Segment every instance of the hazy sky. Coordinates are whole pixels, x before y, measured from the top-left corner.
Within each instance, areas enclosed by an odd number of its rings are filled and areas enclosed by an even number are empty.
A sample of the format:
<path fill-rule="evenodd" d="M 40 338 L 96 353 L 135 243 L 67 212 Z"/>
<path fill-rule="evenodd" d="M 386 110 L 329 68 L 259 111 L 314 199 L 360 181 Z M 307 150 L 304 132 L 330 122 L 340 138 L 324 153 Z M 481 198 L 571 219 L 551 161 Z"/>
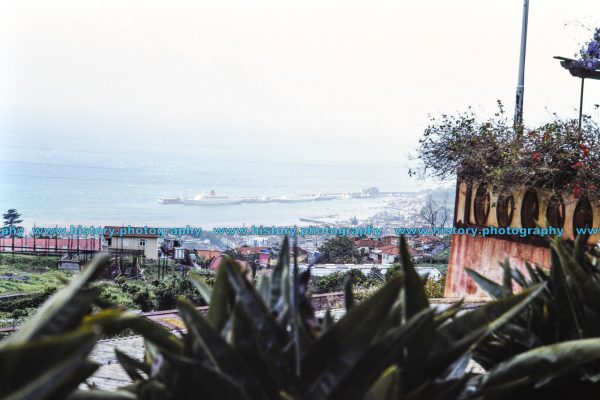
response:
<path fill-rule="evenodd" d="M 512 116 L 517 75 L 522 1 L 440 0 L 418 1 L 151 1 L 147 0 L 87 1 L 2 1 L 0 20 L 0 136 L 16 142 L 15 133 L 27 133 L 156 141 L 179 137 L 186 143 L 278 141 L 285 147 L 303 151 L 316 146 L 346 157 L 403 158 L 425 128 L 428 113 L 454 112 L 472 105 L 484 113 L 493 113 L 496 99 L 502 99 Z M 564 116 L 576 116 L 580 84 L 551 58 L 555 55 L 572 56 L 592 35 L 580 25 L 600 26 L 599 0 L 531 0 L 525 91 L 525 120 L 539 122 L 555 111 Z M 585 110 L 596 117 L 592 104 L 600 102 L 600 81 L 587 82 Z"/>

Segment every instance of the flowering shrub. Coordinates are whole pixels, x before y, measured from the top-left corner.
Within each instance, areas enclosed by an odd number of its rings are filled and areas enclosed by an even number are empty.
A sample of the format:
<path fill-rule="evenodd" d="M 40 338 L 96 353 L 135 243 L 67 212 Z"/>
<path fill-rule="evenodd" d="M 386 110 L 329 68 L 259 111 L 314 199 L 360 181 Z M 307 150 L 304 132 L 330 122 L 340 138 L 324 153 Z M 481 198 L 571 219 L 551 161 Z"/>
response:
<path fill-rule="evenodd" d="M 432 117 L 420 141 L 419 156 L 425 166 L 424 174 L 438 178 L 444 179 L 456 176 L 462 180 L 486 183 L 494 188 L 502 188 L 511 189 L 517 186 L 535 187 L 552 191 L 571 191 L 575 197 L 587 194 L 600 195 L 600 130 L 598 124 L 585 115 L 580 133 L 577 120 L 563 120 L 556 117 L 553 121 L 540 126 L 530 128 L 520 127 L 514 128 L 512 122 L 508 120 L 499 101 L 499 110 L 494 117 L 481 123 L 470 109 L 455 116 L 443 115 L 438 118 Z"/>
<path fill-rule="evenodd" d="M 600 68 L 600 28 L 597 28 L 593 36 L 593 39 L 581 48 L 579 55 L 578 64 L 586 70 L 593 71 Z"/>

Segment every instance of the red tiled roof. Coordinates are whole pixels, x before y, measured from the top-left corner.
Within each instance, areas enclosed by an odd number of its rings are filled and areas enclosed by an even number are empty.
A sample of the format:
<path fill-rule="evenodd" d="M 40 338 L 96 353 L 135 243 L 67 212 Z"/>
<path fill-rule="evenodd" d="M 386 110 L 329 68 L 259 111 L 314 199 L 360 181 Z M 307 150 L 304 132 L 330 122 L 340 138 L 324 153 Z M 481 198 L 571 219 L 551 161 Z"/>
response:
<path fill-rule="evenodd" d="M 216 271 L 219 267 L 222 259 L 223 258 L 219 256 L 213 258 L 208 267 L 209 270 Z"/>
<path fill-rule="evenodd" d="M 208 268 L 213 271 L 217 271 L 220 266 L 223 259 L 223 256 L 217 256 L 219 257 L 214 257 L 214 258 L 209 265 Z M 234 261 L 239 264 L 244 268 L 248 268 L 248 263 L 245 261 L 237 260 Z"/>
<path fill-rule="evenodd" d="M 221 255 L 220 251 L 212 250 L 201 250 L 195 249 L 195 251 L 199 257 L 203 257 L 206 260 L 208 260 L 214 257 L 217 257 Z"/>
<path fill-rule="evenodd" d="M 374 239 L 358 239 L 360 240 L 355 240 L 355 245 L 358 247 L 370 247 L 368 248 L 376 247 L 378 243 L 378 241 Z"/>
<path fill-rule="evenodd" d="M 243 255 L 259 254 L 261 250 L 266 250 L 269 248 L 267 247 L 241 247 L 235 250 L 239 253 Z"/>
<path fill-rule="evenodd" d="M 387 235 L 389 236 L 384 236 L 379 239 L 380 244 L 381 243 L 392 244 L 397 244 L 399 240 L 400 239 L 396 236 Z"/>
<path fill-rule="evenodd" d="M 381 250 L 382 254 L 395 255 L 399 255 L 399 247 L 395 245 L 386 245 L 378 247 L 379 250 Z"/>

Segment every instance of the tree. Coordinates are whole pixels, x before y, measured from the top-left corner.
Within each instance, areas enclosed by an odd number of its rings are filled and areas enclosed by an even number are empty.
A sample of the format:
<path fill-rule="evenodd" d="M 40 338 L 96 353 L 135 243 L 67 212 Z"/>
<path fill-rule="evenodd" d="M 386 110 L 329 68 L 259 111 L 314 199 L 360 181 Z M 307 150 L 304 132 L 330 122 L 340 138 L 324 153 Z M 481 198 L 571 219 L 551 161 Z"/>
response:
<path fill-rule="evenodd" d="M 20 224 L 24 220 L 20 219 L 21 215 L 16 209 L 10 209 L 5 213 L 3 215 L 4 223 L 3 228 L 9 229 L 10 235 L 12 239 L 12 251 L 14 254 L 14 239 L 16 230 L 22 228 L 16 224 Z"/>
<path fill-rule="evenodd" d="M 3 228 L 12 228 L 16 229 L 20 228 L 20 227 L 16 225 L 24 221 L 20 219 L 21 215 L 22 214 L 18 213 L 16 209 L 10 209 L 5 213 L 3 214 L 4 224 Z"/>
<path fill-rule="evenodd" d="M 421 222 L 432 228 L 432 230 L 438 227 L 443 227 L 447 223 L 449 216 L 449 211 L 446 205 L 447 202 L 445 197 L 441 203 L 435 200 L 431 194 L 426 196 L 425 204 L 420 211 L 417 216 Z"/>
<path fill-rule="evenodd" d="M 362 255 L 358 250 L 354 242 L 350 237 L 344 236 L 329 238 L 323 245 L 319 247 L 319 251 L 321 254 L 319 261 L 321 263 L 358 263 L 362 262 Z"/>

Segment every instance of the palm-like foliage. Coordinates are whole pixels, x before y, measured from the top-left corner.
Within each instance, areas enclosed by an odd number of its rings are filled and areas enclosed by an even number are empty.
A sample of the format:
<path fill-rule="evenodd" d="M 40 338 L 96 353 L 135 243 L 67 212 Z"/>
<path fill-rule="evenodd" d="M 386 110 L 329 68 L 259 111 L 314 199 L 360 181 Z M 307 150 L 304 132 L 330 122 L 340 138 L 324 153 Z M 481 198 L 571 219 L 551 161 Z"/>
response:
<path fill-rule="evenodd" d="M 525 290 L 533 285 L 544 284 L 544 290 L 525 310 L 488 337 L 476 348 L 473 357 L 493 374 L 497 373 L 508 378 L 511 384 L 503 383 L 506 388 L 498 392 L 504 395 L 517 393 L 540 398 L 561 398 L 571 391 L 584 391 L 588 394 L 600 394 L 600 385 L 595 385 L 600 379 L 600 364 L 598 352 L 600 348 L 600 271 L 598 267 L 599 260 L 593 252 L 586 252 L 583 242 L 578 238 L 573 245 L 556 238 L 551 241 L 552 262 L 549 274 L 536 266 L 526 265 L 528 272 L 527 278 L 518 270 L 510 267 L 508 260 L 501 264 L 504 271 L 503 284 L 496 283 L 471 270 L 466 271 L 493 299 L 501 299 L 511 295 L 514 287 Z M 495 379 L 484 379 L 483 387 L 491 386 Z M 523 362 L 529 367 L 530 375 L 522 372 Z M 521 372 L 515 374 L 507 374 L 508 369 Z"/>
<path fill-rule="evenodd" d="M 497 284 L 475 273 L 469 273 L 496 299 L 472 312 L 461 311 L 461 301 L 441 310 L 430 306 L 403 239 L 400 245 L 403 270 L 372 296 L 355 305 L 350 284 L 346 289 L 346 314 L 336 322 L 328 311 L 322 319 L 315 316 L 307 291 L 310 270 L 301 272 L 290 262 L 287 238 L 271 276 L 263 278 L 255 288 L 240 265 L 230 258 L 225 261 L 212 288 L 192 276 L 196 286 L 210 305 L 207 317 L 201 315 L 187 299 L 179 298 L 178 305 L 187 330 L 175 334 L 137 315 L 114 308 L 98 297 L 98 288 L 89 284 L 107 259 L 99 258 L 53 297 L 15 334 L 0 345 L 0 397 L 12 399 L 126 399 L 410 399 L 494 399 L 509 398 L 545 399 L 564 398 L 565 393 L 581 393 L 589 397 L 598 394 L 600 344 L 597 305 L 600 292 L 596 257 L 586 253 L 578 241 L 573 248 L 560 240 L 553 241 L 553 266 L 550 274 L 529 265 L 529 279 L 505 264 L 504 284 Z M 145 336 L 147 353 L 143 363 L 117 351 L 119 361 L 134 383 L 115 392 L 77 389 L 98 366 L 87 358 L 98 337 L 130 328 Z M 466 367 L 472 356 L 489 370 L 483 374 L 470 373 Z M 522 287 L 521 294 L 512 294 L 513 281 Z"/>
<path fill-rule="evenodd" d="M 406 398 L 441 399 L 465 397 L 480 378 L 465 371 L 471 350 L 490 333 L 505 323 L 531 302 L 542 289 L 538 286 L 481 307 L 475 311 L 457 317 L 462 303 L 455 303 L 442 312 L 430 307 L 420 278 L 414 269 L 405 241 L 401 239 L 402 272 L 369 298 L 358 304 L 354 304 L 349 287 L 347 291 L 347 313 L 336 323 L 327 312 L 323 319 L 316 318 L 306 292 L 310 271 L 299 272 L 295 264 L 290 266 L 287 238 L 280 252 L 281 256 L 270 278 L 265 276 L 256 288 L 247 280 L 240 266 L 231 259 L 227 259 L 217 273 L 215 285 L 211 290 L 199 280 L 193 280 L 210 305 L 209 313 L 205 318 L 184 298 L 179 299 L 179 310 L 187 329 L 180 336 L 173 334 L 170 342 L 175 346 L 149 345 L 146 362 L 142 365 L 123 355 L 122 362 L 136 383 L 128 390 L 135 391 L 141 399 L 386 399 Z"/>
<path fill-rule="evenodd" d="M 4 399 L 62 399 L 71 393 L 95 371 L 98 365 L 90 361 L 87 357 L 99 337 L 104 333 L 117 329 L 135 315 L 126 314 L 113 308 L 99 297 L 99 288 L 89 284 L 108 261 L 106 257 L 97 257 L 83 271 L 69 282 L 67 286 L 53 295 L 23 327 L 0 344 L 0 397 Z M 100 307 L 99 311 L 92 312 L 94 306 Z"/>

